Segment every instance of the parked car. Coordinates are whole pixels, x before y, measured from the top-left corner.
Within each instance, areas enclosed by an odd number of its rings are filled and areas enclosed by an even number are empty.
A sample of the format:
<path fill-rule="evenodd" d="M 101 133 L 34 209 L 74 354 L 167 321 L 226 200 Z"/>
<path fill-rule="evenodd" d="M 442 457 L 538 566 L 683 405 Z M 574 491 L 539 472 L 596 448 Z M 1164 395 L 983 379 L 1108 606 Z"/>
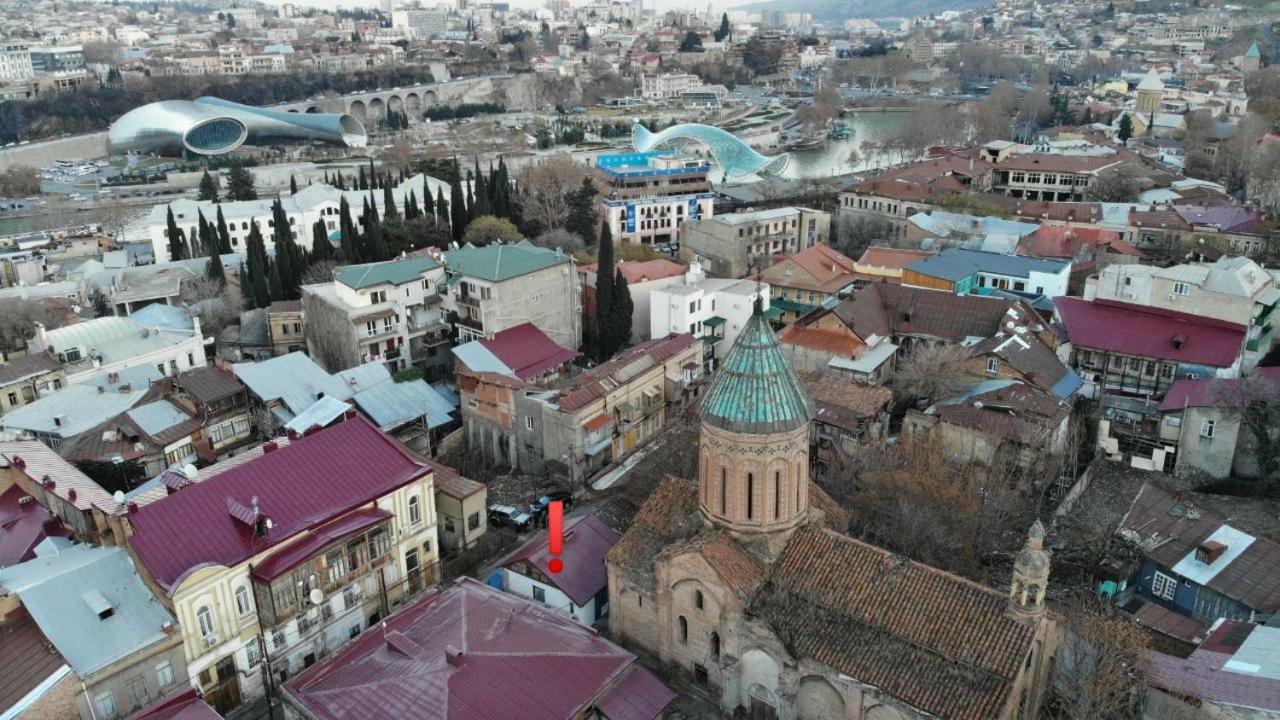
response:
<path fill-rule="evenodd" d="M 495 526 L 509 526 L 518 529 L 530 528 L 532 519 L 529 514 L 521 511 L 515 507 L 506 505 L 495 504 L 488 507 L 488 521 Z"/>

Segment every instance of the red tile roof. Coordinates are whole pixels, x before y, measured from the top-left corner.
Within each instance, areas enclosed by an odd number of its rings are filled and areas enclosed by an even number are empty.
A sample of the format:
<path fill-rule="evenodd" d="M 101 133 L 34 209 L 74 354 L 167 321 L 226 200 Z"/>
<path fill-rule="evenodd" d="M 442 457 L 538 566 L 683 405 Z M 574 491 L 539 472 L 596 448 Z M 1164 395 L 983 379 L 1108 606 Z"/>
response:
<path fill-rule="evenodd" d="M 480 343 L 507 366 L 512 369 L 521 380 L 529 380 L 579 357 L 581 353 L 561 347 L 532 323 L 523 323 L 496 333 L 492 339 L 480 339 Z"/>
<path fill-rule="evenodd" d="M 430 463 L 433 469 L 433 479 L 435 491 L 457 499 L 463 499 L 486 489 L 485 485 L 460 475 L 455 469 L 434 461 Z"/>
<path fill-rule="evenodd" d="M 135 532 L 128 541 L 146 569 L 159 584 L 171 593 L 188 572 L 209 565 L 233 566 L 303 532 L 358 508 L 430 472 L 430 467 L 416 459 L 395 440 L 380 431 L 361 415 L 297 440 L 142 507 L 127 517 Z M 227 512 L 227 500 L 249 507 L 257 497 L 260 514 L 273 524 L 265 536 L 256 536 L 253 530 Z"/>
<path fill-rule="evenodd" d="M 917 261 L 935 255 L 930 251 L 892 248 L 879 246 L 873 246 L 866 249 L 857 262 L 857 265 L 864 266 L 901 269 Z"/>
<path fill-rule="evenodd" d="M 629 285 L 667 278 L 682 276 L 688 270 L 685 266 L 670 260 L 661 258 L 647 261 L 620 261 L 615 264 L 615 268 L 621 271 Z M 582 271 L 596 272 L 598 263 L 590 263 L 578 267 Z"/>
<path fill-rule="evenodd" d="M 1112 252 L 1140 257 L 1141 253 L 1131 245 L 1122 240 L 1118 232 L 1095 227 L 1079 227 L 1043 225 L 1017 249 L 1019 254 L 1045 258 L 1076 258 L 1085 247 L 1106 249 Z"/>
<path fill-rule="evenodd" d="M 1245 327 L 1236 324 L 1157 308 L 1100 300 L 1089 301 L 1078 298 L 1064 296 L 1052 299 L 1069 339 L 1078 348 L 1101 350 L 1127 355 L 1223 368 L 1232 366 L 1240 356 L 1245 336 Z"/>
<path fill-rule="evenodd" d="M 1006 615 L 1006 594 L 831 531 L 807 527 L 797 530 L 775 564 L 769 582 L 753 599 L 750 612 L 764 618 L 796 657 L 815 659 L 931 715 L 959 720 L 980 720 L 1000 716 L 1010 699 L 1014 683 L 1030 650 L 1037 630 Z"/>
<path fill-rule="evenodd" d="M 630 720 L 654 720 L 675 696 L 658 681 L 634 676 L 649 672 L 638 666 L 633 655 L 580 624 L 529 601 L 496 590 L 466 577 L 454 585 L 428 594 L 387 618 L 381 627 L 368 630 L 337 652 L 283 684 L 288 701 L 298 704 L 317 720 L 337 720 L 358 715 L 362 720 L 520 718 L 524 720 L 562 720 L 589 714 L 594 701 L 610 707 L 631 696 L 631 708 L 644 708 L 645 712 L 622 716 Z"/>
<path fill-rule="evenodd" d="M 559 589 L 578 606 L 583 606 L 607 585 L 604 558 L 622 536 L 606 525 L 592 513 L 578 517 L 566 519 L 563 536 L 563 551 L 559 556 L 565 565 L 560 573 L 549 572 L 548 564 L 552 557 L 548 543 L 548 532 L 544 530 L 537 533 L 502 562 L 502 567 L 510 569 L 517 563 L 528 562 L 538 569 L 547 583 Z"/>
<path fill-rule="evenodd" d="M 780 342 L 801 347 L 835 353 L 843 357 L 853 358 L 866 345 L 857 338 L 848 334 L 826 329 L 809 327 L 797 324 L 793 324 L 785 329 L 778 338 Z"/>
<path fill-rule="evenodd" d="M 659 366 L 671 357 L 695 344 L 697 340 L 689 333 L 673 333 L 665 337 L 653 339 L 624 350 L 611 360 L 573 378 L 558 386 L 559 397 L 557 403 L 562 410 L 575 411 L 608 394 L 616 386 L 639 374 L 636 368 Z"/>
<path fill-rule="evenodd" d="M 838 291 L 854 281 L 854 261 L 828 246 L 819 244 L 813 246 L 782 260 L 764 272 L 765 280 L 774 285 L 833 293 Z M 806 271 L 814 279 L 787 277 L 782 266 L 787 263 L 793 263 Z"/>

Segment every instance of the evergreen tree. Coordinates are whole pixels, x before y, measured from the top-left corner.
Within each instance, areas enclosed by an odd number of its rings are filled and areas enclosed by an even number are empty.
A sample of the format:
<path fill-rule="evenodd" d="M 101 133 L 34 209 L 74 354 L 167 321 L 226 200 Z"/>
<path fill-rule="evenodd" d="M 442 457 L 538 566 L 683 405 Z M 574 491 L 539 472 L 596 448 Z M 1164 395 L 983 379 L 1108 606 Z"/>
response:
<path fill-rule="evenodd" d="M 473 219 L 487 215 L 492 215 L 492 209 L 486 181 L 484 176 L 479 167 L 477 159 L 473 180 L 473 199 L 469 211 L 469 216 Z"/>
<path fill-rule="evenodd" d="M 323 220 L 317 220 L 312 227 L 312 244 L 309 259 L 310 264 L 333 260 L 335 253 Z"/>
<path fill-rule="evenodd" d="M 1134 135 L 1134 129 L 1132 120 L 1130 115 L 1127 112 L 1120 120 L 1118 131 L 1118 138 L 1122 144 L 1127 142 Z"/>
<path fill-rule="evenodd" d="M 1079 124 L 1082 125 L 1088 125 L 1093 123 L 1093 113 L 1091 107 L 1086 106 L 1081 116 Z"/>
<path fill-rule="evenodd" d="M 368 180 L 363 165 L 358 170 L 358 174 L 356 183 L 354 189 L 364 190 L 368 190 Z"/>
<path fill-rule="evenodd" d="M 166 221 L 167 229 L 166 228 L 170 261 L 175 261 L 187 258 L 188 249 L 183 231 L 178 228 L 171 205 L 167 211 L 167 217 Z"/>
<path fill-rule="evenodd" d="M 301 252 L 293 237 L 294 234 L 287 215 L 278 198 L 272 205 L 273 229 L 273 240 L 275 253 L 273 265 L 276 281 L 272 286 L 272 298 L 276 300 L 293 300 L 300 296 L 299 288 L 302 271 Z"/>
<path fill-rule="evenodd" d="M 217 253 L 218 249 L 218 243 L 216 229 L 213 223 L 206 221 L 202 212 L 198 212 L 199 248 L 199 253 L 193 257 L 206 257 Z"/>
<path fill-rule="evenodd" d="M 297 194 L 298 190 L 296 179 L 293 174 L 290 174 L 290 194 L 293 195 Z"/>
<path fill-rule="evenodd" d="M 596 279 L 596 300 L 594 345 L 593 350 L 597 362 L 606 362 L 613 354 L 612 338 L 617 334 L 611 332 L 611 327 L 614 297 L 615 270 L 613 241 L 609 226 L 606 222 L 601 224 L 597 256 Z"/>
<path fill-rule="evenodd" d="M 231 240 L 227 224 L 223 215 L 221 207 L 217 209 L 217 249 L 218 253 L 225 254 L 232 252 Z"/>
<path fill-rule="evenodd" d="M 263 238 L 256 221 L 251 220 L 249 234 L 246 241 L 245 278 L 242 287 L 242 294 L 251 309 L 268 307 L 271 301 L 269 279 L 270 268 Z"/>
<path fill-rule="evenodd" d="M 613 296 L 612 305 L 610 309 L 610 331 L 611 339 L 615 344 L 614 353 L 630 344 L 634 306 L 629 291 L 628 283 L 622 271 L 617 269 L 612 290 Z"/>
<path fill-rule="evenodd" d="M 348 263 L 354 263 L 359 262 L 358 255 L 358 240 L 348 201 L 345 196 L 340 199 L 340 234 L 341 260 Z"/>
<path fill-rule="evenodd" d="M 580 236 L 589 247 L 595 240 L 595 199 L 597 192 L 595 185 L 589 177 L 584 177 L 582 183 L 569 200 L 569 209 L 565 224 L 566 229 Z"/>
<path fill-rule="evenodd" d="M 241 201 L 259 199 L 255 188 L 252 174 L 241 162 L 237 161 L 231 165 L 228 174 L 228 197 L 232 200 Z"/>
<path fill-rule="evenodd" d="M 436 196 L 433 201 L 428 186 L 425 190 L 426 200 L 425 208 L 434 218 L 438 219 L 443 215 L 447 222 L 447 203 L 444 197 L 443 188 L 439 188 Z"/>
<path fill-rule="evenodd" d="M 333 184 L 330 178 L 329 174 L 327 170 L 324 171 L 323 180 L 324 184 L 329 185 Z"/>
<path fill-rule="evenodd" d="M 208 264 L 206 268 L 206 276 L 210 279 L 222 283 L 224 286 L 227 280 L 224 266 L 220 255 L 214 254 L 210 256 Z"/>
<path fill-rule="evenodd" d="M 340 171 L 336 173 L 336 178 L 335 187 L 340 190 L 346 190 L 343 174 Z"/>
<path fill-rule="evenodd" d="M 399 218 L 400 214 L 395 202 L 392 186 L 388 183 L 384 183 L 382 187 L 383 193 L 383 216 L 389 220 L 393 218 Z"/>
<path fill-rule="evenodd" d="M 389 259 L 390 255 L 383 231 L 381 220 L 375 203 L 369 201 L 365 222 L 364 241 L 362 245 L 362 262 L 379 262 Z"/>
<path fill-rule="evenodd" d="M 714 34 L 714 38 L 716 42 L 722 42 L 731 34 L 731 27 L 727 15 L 727 11 L 722 14 L 722 19 L 719 27 Z"/>
<path fill-rule="evenodd" d="M 414 220 L 422 215 L 417 202 L 415 192 L 411 189 L 409 193 L 408 201 L 406 205 L 405 214 L 405 220 Z M 428 198 L 430 197 L 429 192 L 427 194 Z"/>
<path fill-rule="evenodd" d="M 510 180 L 504 158 L 500 156 L 498 166 L 491 183 L 491 188 L 493 197 L 492 210 L 495 216 L 511 219 L 514 215 L 512 207 Z"/>
<path fill-rule="evenodd" d="M 459 241 L 464 233 L 468 220 L 465 200 L 459 179 L 455 178 L 450 185 L 449 217 L 452 233 L 455 241 Z"/>
<path fill-rule="evenodd" d="M 207 201 L 217 203 L 220 201 L 218 184 L 215 178 L 205 169 L 200 182 L 198 199 L 202 201 Z"/>
<path fill-rule="evenodd" d="M 271 299 L 279 299 L 283 298 L 284 292 L 284 283 L 282 280 L 280 272 L 280 264 L 268 258 L 268 286 Z"/>

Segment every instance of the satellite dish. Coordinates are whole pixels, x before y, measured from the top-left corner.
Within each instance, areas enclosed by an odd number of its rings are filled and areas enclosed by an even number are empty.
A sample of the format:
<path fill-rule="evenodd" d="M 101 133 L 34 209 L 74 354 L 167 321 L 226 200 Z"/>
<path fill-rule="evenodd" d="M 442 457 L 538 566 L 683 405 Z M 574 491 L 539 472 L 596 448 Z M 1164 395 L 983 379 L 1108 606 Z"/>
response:
<path fill-rule="evenodd" d="M 118 504 L 123 504 L 125 500 L 125 494 L 121 491 L 117 490 L 113 495 L 113 500 Z"/>
<path fill-rule="evenodd" d="M 313 588 L 309 594 L 309 599 L 312 605 L 319 605 L 323 603 L 324 599 L 324 594 L 322 590 L 318 588 Z"/>

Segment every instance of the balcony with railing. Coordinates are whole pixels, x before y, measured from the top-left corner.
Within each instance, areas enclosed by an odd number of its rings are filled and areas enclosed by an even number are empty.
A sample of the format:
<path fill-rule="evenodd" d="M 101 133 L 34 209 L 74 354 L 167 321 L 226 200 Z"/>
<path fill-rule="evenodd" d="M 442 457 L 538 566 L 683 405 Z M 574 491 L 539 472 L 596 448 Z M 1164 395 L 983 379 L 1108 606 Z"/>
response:
<path fill-rule="evenodd" d="M 376 508 L 363 508 L 312 530 L 255 565 L 251 573 L 260 624 L 269 630 L 298 617 L 314 605 L 313 591 L 318 591 L 323 599 L 337 593 L 360 595 L 362 581 L 384 565 L 390 559 L 392 542 L 391 517 L 389 512 Z"/>

